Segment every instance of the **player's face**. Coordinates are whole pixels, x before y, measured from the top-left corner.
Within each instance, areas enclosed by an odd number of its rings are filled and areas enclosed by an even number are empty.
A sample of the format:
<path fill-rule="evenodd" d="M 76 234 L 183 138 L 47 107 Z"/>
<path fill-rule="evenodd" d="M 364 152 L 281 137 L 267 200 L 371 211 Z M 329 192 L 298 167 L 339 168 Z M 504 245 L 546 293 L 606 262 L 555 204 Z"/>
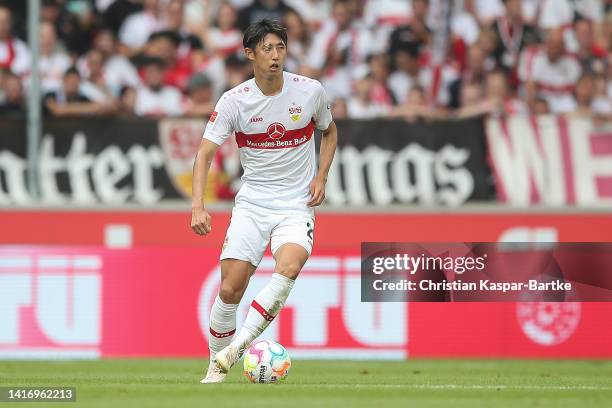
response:
<path fill-rule="evenodd" d="M 269 76 L 281 75 L 286 55 L 286 46 L 278 36 L 274 34 L 267 34 L 263 40 L 257 46 L 254 52 L 247 52 L 248 58 L 253 61 L 255 70 Z"/>

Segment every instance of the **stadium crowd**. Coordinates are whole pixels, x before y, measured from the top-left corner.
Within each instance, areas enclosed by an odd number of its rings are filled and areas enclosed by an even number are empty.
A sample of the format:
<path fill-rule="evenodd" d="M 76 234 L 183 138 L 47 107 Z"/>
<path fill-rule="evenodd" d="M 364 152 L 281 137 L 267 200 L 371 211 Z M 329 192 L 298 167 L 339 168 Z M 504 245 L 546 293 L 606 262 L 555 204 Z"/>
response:
<path fill-rule="evenodd" d="M 335 118 L 359 118 L 394 117 L 409 120 L 487 114 L 525 113 L 586 115 L 605 120 L 612 118 L 612 0 L 185 0 L 42 0 L 39 61 L 44 113 L 55 116 L 81 115 L 208 116 L 222 93 L 251 77 L 250 66 L 242 50 L 242 31 L 252 22 L 265 18 L 281 20 L 288 29 L 289 44 L 285 70 L 320 79 L 329 94 Z M 0 115 L 24 115 L 26 94 L 30 84 L 31 55 L 26 39 L 27 1 L 0 1 Z"/>

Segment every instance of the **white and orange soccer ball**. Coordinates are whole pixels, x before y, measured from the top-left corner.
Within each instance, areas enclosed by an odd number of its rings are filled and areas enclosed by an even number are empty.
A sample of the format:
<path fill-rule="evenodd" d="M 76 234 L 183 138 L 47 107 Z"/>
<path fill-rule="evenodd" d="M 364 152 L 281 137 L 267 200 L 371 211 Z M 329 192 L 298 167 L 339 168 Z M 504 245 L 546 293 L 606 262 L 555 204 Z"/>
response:
<path fill-rule="evenodd" d="M 282 345 L 270 340 L 257 340 L 251 344 L 244 354 L 244 373 L 248 380 L 253 383 L 277 383 L 285 381 L 289 372 L 291 365 L 291 361 L 288 352 Z"/>

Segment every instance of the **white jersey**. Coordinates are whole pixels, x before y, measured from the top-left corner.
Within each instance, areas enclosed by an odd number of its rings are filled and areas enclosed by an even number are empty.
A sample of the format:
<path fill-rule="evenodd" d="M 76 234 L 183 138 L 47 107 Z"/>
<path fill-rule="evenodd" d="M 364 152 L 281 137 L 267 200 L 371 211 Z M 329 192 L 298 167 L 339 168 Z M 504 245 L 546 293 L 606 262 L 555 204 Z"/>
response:
<path fill-rule="evenodd" d="M 332 120 L 330 108 L 324 89 L 318 81 L 299 75 L 283 72 L 283 86 L 281 92 L 272 96 L 263 95 L 253 78 L 226 92 L 218 102 L 202 136 L 220 146 L 234 132 L 240 152 L 240 159 L 244 170 L 242 186 L 236 197 L 236 206 L 253 205 L 274 210 L 301 211 L 312 211 L 306 206 L 310 198 L 309 186 L 316 173 L 316 164 L 314 134 L 315 127 L 320 130 L 327 129 Z"/>
<path fill-rule="evenodd" d="M 568 54 L 563 55 L 555 62 L 550 61 L 543 47 L 535 48 L 524 49 L 519 65 L 518 72 L 519 79 L 524 82 L 529 81 L 533 81 L 537 88 L 538 93 L 546 99 L 552 112 L 557 113 L 568 112 L 573 110 L 573 93 L 575 85 L 581 74 L 581 67 L 577 59 L 574 55 Z"/>

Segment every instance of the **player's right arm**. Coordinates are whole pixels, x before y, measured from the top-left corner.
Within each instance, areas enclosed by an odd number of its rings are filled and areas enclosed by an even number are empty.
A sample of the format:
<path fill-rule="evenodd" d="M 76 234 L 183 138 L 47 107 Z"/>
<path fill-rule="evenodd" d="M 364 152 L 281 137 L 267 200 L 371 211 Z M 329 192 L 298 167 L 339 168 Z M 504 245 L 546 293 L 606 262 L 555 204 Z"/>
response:
<path fill-rule="evenodd" d="M 204 205 L 203 200 L 203 195 L 205 184 L 208 178 L 208 173 L 217 150 L 219 146 L 207 139 L 202 139 L 194 162 L 192 188 L 192 216 L 191 227 L 196 234 L 201 235 L 206 235 L 212 230 L 211 221 L 211 217 Z"/>
<path fill-rule="evenodd" d="M 211 217 L 206 209 L 203 201 L 205 185 L 208 179 L 208 174 L 215 155 L 219 147 L 234 131 L 236 108 L 232 108 L 228 97 L 225 94 L 219 101 L 207 124 L 204 134 L 195 159 L 193 170 L 192 193 L 192 214 L 191 227 L 193 231 L 199 235 L 206 235 L 212 230 Z"/>

